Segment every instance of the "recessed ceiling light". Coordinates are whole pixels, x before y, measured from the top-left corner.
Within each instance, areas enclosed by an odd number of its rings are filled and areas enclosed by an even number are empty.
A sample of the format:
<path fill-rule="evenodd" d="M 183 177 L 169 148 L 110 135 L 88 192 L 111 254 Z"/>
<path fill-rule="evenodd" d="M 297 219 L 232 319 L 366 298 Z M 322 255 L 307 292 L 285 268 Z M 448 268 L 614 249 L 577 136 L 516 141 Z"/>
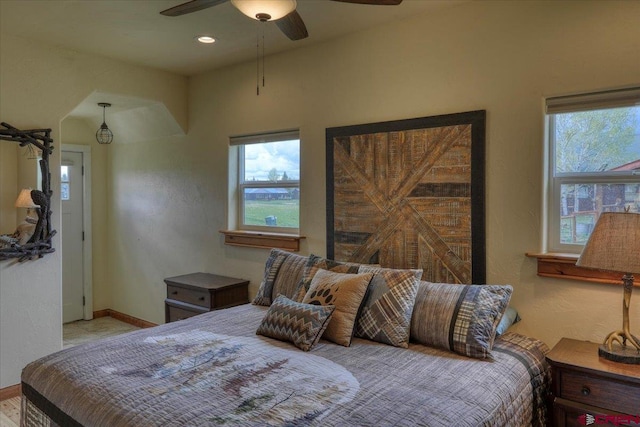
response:
<path fill-rule="evenodd" d="M 213 37 L 209 36 L 197 36 L 196 39 L 198 42 L 206 44 L 210 44 L 215 42 L 216 41 Z"/>

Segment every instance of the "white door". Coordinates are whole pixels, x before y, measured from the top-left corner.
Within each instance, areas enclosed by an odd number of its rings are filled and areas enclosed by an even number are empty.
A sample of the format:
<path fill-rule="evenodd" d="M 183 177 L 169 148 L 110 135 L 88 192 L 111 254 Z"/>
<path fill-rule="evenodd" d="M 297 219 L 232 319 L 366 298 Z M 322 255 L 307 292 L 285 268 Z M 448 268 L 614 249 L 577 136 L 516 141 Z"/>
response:
<path fill-rule="evenodd" d="M 82 172 L 83 166 L 83 152 L 62 151 L 61 167 L 62 242 L 63 307 L 63 322 L 66 323 L 84 318 L 83 265 L 83 176 Z"/>

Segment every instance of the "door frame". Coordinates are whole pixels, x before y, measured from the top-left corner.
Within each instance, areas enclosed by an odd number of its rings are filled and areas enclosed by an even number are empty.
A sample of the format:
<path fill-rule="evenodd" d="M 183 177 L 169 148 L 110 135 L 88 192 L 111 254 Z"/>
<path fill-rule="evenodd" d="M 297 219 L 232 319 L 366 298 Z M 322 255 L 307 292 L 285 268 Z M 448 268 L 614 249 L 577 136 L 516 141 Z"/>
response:
<path fill-rule="evenodd" d="M 92 272 L 92 243 L 91 186 L 91 146 L 87 145 L 67 144 L 62 143 L 61 156 L 62 159 L 62 152 L 81 152 L 83 155 L 82 169 L 83 167 L 83 230 L 84 234 L 83 249 L 83 284 L 84 304 L 83 308 L 84 320 L 89 320 L 93 319 L 93 295 Z M 62 244 L 64 244 L 64 240 L 61 236 Z"/>

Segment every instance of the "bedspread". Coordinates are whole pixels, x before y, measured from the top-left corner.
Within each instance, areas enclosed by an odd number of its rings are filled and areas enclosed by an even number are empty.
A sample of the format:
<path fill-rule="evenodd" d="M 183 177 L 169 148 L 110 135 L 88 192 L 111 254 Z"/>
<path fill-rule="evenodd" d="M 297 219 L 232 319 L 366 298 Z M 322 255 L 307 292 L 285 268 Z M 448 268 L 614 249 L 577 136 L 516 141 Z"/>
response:
<path fill-rule="evenodd" d="M 494 360 L 478 360 L 415 344 L 404 349 L 355 338 L 351 347 L 343 347 L 323 340 L 310 352 L 301 351 L 290 344 L 254 335 L 267 307 L 245 305 L 208 313 L 184 320 L 63 350 L 29 364 L 23 371 L 23 426 L 62 425 L 119 426 L 313 425 L 322 426 L 497 426 L 544 425 L 549 374 L 544 355 L 548 349 L 540 341 L 508 332 L 497 340 L 493 350 Z"/>

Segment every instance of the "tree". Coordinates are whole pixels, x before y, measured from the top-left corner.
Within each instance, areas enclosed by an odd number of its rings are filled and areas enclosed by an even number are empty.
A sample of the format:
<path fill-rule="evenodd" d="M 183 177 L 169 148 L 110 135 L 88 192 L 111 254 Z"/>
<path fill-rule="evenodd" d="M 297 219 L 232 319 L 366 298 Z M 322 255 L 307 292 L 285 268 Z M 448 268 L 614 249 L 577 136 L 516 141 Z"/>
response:
<path fill-rule="evenodd" d="M 269 181 L 275 182 L 277 181 L 279 176 L 277 171 L 276 168 L 273 168 L 269 171 L 268 176 Z"/>
<path fill-rule="evenodd" d="M 591 172 L 608 170 L 634 160 L 639 153 L 633 152 L 632 147 L 634 135 L 634 115 L 631 108 L 611 109 L 569 113 L 556 115 L 555 125 L 556 171 L 569 173 L 574 172 Z"/>
<path fill-rule="evenodd" d="M 287 175 L 286 171 L 284 171 L 282 177 L 279 179 L 282 181 L 288 181 L 289 179 L 288 175 Z"/>

